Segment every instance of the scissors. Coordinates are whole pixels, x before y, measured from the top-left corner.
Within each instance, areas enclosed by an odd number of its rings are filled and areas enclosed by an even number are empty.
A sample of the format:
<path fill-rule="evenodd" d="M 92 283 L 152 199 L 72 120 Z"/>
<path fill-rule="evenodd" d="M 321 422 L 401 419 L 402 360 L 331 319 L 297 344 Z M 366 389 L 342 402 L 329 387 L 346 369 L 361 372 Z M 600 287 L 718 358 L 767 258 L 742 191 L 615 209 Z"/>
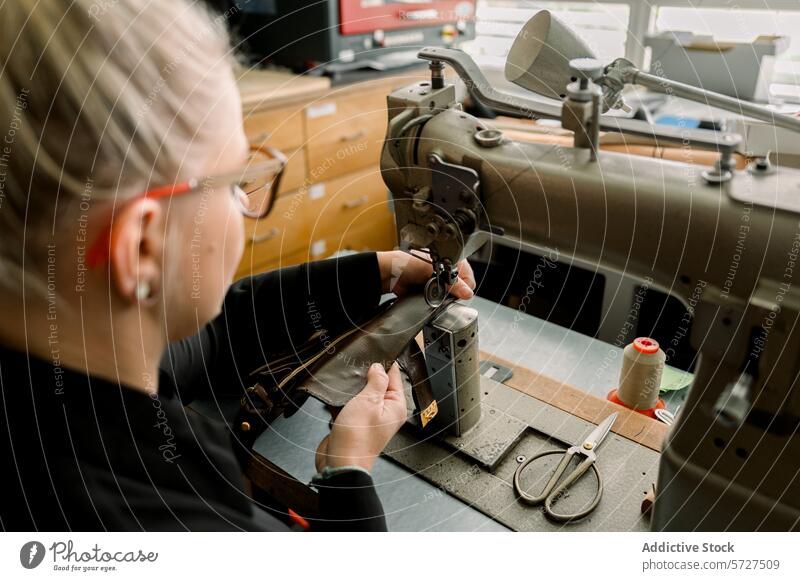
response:
<path fill-rule="evenodd" d="M 558 450 L 553 450 L 542 452 L 520 464 L 515 473 L 513 482 L 515 491 L 521 501 L 530 505 L 537 505 L 544 504 L 545 515 L 558 522 L 569 522 L 578 520 L 586 516 L 596 508 L 600 501 L 603 491 L 603 483 L 595 464 L 597 458 L 595 451 L 608 434 L 619 413 L 614 412 L 603 420 L 589 435 L 581 444 L 572 446 L 565 452 Z M 552 510 L 553 503 L 569 488 L 585 474 L 589 469 L 593 470 L 597 479 L 598 485 L 597 493 L 588 507 L 581 511 L 567 515 L 557 513 Z M 525 492 L 520 485 L 520 476 L 527 466 L 539 458 L 555 454 L 563 454 L 563 457 L 541 493 L 537 496 L 533 496 Z M 559 484 L 557 484 L 570 462 L 577 454 L 584 458 L 581 463 Z"/>

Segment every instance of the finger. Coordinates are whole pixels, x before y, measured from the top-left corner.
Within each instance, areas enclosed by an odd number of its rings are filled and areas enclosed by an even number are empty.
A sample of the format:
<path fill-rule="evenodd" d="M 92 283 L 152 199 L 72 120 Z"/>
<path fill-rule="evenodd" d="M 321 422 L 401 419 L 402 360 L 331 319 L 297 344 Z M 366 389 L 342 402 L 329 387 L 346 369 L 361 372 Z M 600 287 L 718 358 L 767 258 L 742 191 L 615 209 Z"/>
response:
<path fill-rule="evenodd" d="M 387 391 L 389 380 L 388 376 L 382 364 L 378 363 L 373 363 L 370 367 L 367 374 L 367 382 L 361 393 L 367 396 L 378 396 L 383 397 Z"/>
<path fill-rule="evenodd" d="M 465 300 L 471 299 L 474 295 L 473 291 L 463 279 L 459 278 L 455 284 L 450 288 L 450 293 L 457 298 Z"/>
<path fill-rule="evenodd" d="M 411 285 L 415 285 L 422 284 L 430 278 L 433 272 L 433 268 L 431 264 L 417 256 L 406 255 L 412 258 L 403 274 L 403 279 Z"/>
<path fill-rule="evenodd" d="M 431 263 L 423 259 L 418 256 L 414 256 L 414 262 L 415 266 L 420 270 L 421 275 L 427 278 L 431 276 L 433 272 L 433 267 Z"/>
<path fill-rule="evenodd" d="M 396 431 L 405 423 L 408 413 L 406 403 L 403 383 L 399 365 L 395 362 L 391 367 L 388 374 L 389 384 L 384 405 L 384 418 L 393 423 Z"/>
<path fill-rule="evenodd" d="M 394 362 L 390 368 L 388 374 L 387 396 L 391 394 L 400 396 L 404 398 L 404 390 L 402 378 L 399 366 L 397 362 Z"/>
<path fill-rule="evenodd" d="M 474 272 L 472 267 L 467 260 L 463 260 L 459 262 L 458 267 L 459 275 L 464 281 L 470 289 L 476 289 L 476 282 Z"/>
<path fill-rule="evenodd" d="M 315 465 L 317 472 L 321 472 L 323 468 L 327 465 L 328 460 L 327 455 L 329 436 L 325 436 L 318 446 L 315 457 Z"/>

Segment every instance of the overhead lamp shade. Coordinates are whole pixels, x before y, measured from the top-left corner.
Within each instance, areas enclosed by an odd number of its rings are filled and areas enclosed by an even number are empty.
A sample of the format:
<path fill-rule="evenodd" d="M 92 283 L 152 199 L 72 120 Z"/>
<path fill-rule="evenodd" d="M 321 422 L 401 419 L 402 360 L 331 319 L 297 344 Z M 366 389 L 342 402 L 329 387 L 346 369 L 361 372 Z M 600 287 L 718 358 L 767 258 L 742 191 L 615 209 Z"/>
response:
<path fill-rule="evenodd" d="M 564 23 L 546 10 L 540 10 L 523 27 L 517 36 L 508 54 L 505 67 L 505 78 L 514 84 L 538 94 L 555 99 L 563 98 L 573 75 L 569 65 L 570 59 L 581 58 L 595 58 L 590 48 Z"/>

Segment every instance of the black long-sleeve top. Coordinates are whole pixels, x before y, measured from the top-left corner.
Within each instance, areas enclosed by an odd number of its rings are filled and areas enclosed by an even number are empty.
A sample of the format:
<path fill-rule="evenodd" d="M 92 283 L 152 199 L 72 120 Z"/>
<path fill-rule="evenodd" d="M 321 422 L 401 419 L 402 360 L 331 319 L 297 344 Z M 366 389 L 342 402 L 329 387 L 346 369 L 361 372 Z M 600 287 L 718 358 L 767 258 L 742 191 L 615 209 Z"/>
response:
<path fill-rule="evenodd" d="M 5 477 L 0 498 L 0 530 L 285 530 L 287 526 L 254 506 L 244 491 L 240 468 L 232 450 L 230 432 L 220 423 L 185 410 L 190 401 L 221 392 L 239 393 L 251 383 L 248 374 L 271 357 L 308 338 L 322 324 L 332 332 L 369 315 L 379 304 L 381 288 L 377 258 L 374 252 L 274 271 L 235 283 L 227 293 L 221 314 L 193 336 L 170 346 L 162 361 L 157 396 L 135 390 L 22 353 L 0 348 L 0 473 Z M 385 519 L 370 476 L 362 471 L 349 471 L 331 476 L 320 489 L 320 519 L 315 528 L 341 530 L 385 530 Z"/>

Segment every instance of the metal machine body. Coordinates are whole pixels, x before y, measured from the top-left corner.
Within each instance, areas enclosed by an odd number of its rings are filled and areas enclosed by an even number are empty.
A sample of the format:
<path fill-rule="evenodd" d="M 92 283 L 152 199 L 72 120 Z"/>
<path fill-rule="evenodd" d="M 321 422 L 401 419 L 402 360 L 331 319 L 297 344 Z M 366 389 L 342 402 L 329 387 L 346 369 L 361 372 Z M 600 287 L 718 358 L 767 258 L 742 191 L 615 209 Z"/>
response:
<path fill-rule="evenodd" d="M 553 107 L 501 93 L 488 84 L 466 54 L 454 50 L 424 49 L 419 56 L 432 61 L 432 80 L 400 89 L 388 97 L 389 125 L 381 161 L 383 177 L 394 198 L 399 244 L 408 251 L 424 250 L 430 254 L 436 276 L 445 285 L 457 262 L 497 235 L 521 245 L 556 248 L 564 261 L 574 257 L 645 279 L 683 301 L 694 315 L 692 343 L 700 354 L 693 385 L 662 452 L 653 530 L 786 530 L 800 528 L 800 388 L 796 385 L 800 368 L 800 293 L 794 279 L 800 247 L 800 171 L 761 163 L 739 172 L 728 161 L 740 138 L 698 130 L 675 130 L 588 113 L 582 90 L 591 92 L 592 68 L 575 71 L 581 79 L 562 107 Z M 500 110 L 522 116 L 561 117 L 575 132 L 575 147 L 513 142 L 461 110 L 453 86 L 443 82 L 442 62 L 452 65 L 476 97 Z M 596 128 L 684 144 L 688 163 L 694 146 L 719 150 L 721 158 L 713 168 L 596 150 Z"/>
<path fill-rule="evenodd" d="M 453 436 L 463 436 L 478 423 L 481 413 L 479 358 L 477 332 L 478 313 L 475 309 L 456 303 L 449 306 L 423 329 L 425 348 L 425 357 L 434 397 L 437 401 L 438 411 L 435 421 L 438 428 Z"/>
<path fill-rule="evenodd" d="M 439 314 L 423 328 L 426 364 L 433 394 L 437 404 L 437 413 L 426 430 L 426 434 L 435 433 L 439 442 L 453 449 L 488 470 L 494 470 L 517 444 L 527 431 L 527 424 L 515 418 L 507 417 L 500 421 L 480 422 L 481 418 L 486 415 L 486 408 L 481 395 L 486 386 L 480 370 L 480 353 L 478 347 L 478 310 L 456 302 L 445 306 Z M 496 410 L 489 408 L 488 414 L 493 415 Z"/>

